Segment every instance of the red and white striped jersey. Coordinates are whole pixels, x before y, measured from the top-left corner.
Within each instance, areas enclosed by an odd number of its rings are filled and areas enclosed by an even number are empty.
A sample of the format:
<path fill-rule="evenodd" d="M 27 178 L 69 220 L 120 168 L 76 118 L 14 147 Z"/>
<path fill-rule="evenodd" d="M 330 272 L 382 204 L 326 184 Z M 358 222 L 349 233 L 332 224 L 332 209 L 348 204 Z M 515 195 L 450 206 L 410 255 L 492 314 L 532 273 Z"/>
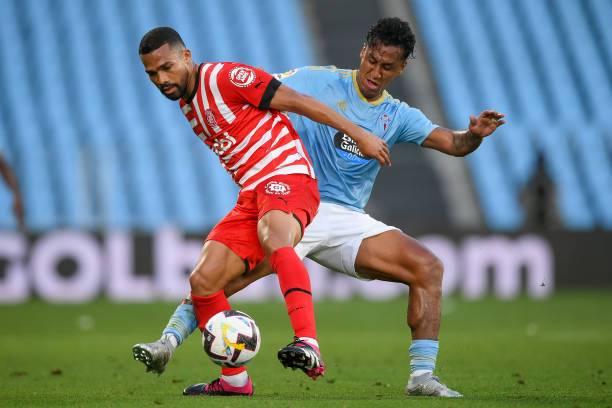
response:
<path fill-rule="evenodd" d="M 194 92 L 189 103 L 180 99 L 180 106 L 196 135 L 217 154 L 222 165 L 243 191 L 253 189 L 261 182 L 275 175 L 292 174 L 306 174 L 315 179 L 313 167 L 300 139 L 287 117 L 276 110 L 269 109 L 270 101 L 281 83 L 269 74 L 261 70 L 241 64 L 229 62 L 221 63 L 205 63 L 200 66 Z"/>

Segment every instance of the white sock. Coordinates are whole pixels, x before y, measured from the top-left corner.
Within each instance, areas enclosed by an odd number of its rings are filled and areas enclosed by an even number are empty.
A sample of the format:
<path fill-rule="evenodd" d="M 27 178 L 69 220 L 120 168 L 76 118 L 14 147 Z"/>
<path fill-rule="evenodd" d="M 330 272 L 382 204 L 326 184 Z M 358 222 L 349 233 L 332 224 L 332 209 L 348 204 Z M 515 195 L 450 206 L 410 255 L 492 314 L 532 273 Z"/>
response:
<path fill-rule="evenodd" d="M 317 340 L 313 338 L 307 337 L 300 337 L 299 340 L 303 341 L 309 344 L 318 348 L 319 348 L 319 345 Z"/>
<path fill-rule="evenodd" d="M 419 376 L 423 374 L 428 373 L 432 374 L 433 372 L 431 370 L 427 370 L 421 369 L 420 370 L 416 370 L 411 373 L 411 377 L 415 376 L 413 377 Z"/>
<path fill-rule="evenodd" d="M 232 386 L 237 387 L 241 387 L 247 384 L 249 378 L 246 370 L 242 372 L 234 375 L 229 376 L 223 375 L 221 376 L 223 380 Z"/>
<path fill-rule="evenodd" d="M 161 339 L 165 339 L 169 341 L 169 342 L 172 346 L 173 350 L 177 347 L 178 343 L 177 339 L 176 338 L 173 334 L 167 333 L 163 335 Z"/>

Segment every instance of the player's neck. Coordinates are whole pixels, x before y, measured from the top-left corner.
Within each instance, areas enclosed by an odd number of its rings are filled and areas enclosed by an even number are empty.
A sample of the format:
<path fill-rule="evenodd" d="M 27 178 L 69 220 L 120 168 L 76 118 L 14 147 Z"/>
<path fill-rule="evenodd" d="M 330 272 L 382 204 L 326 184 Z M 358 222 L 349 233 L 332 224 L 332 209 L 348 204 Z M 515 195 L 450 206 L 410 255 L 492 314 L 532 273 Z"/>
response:
<path fill-rule="evenodd" d="M 187 84 L 186 91 L 182 98 L 183 101 L 188 102 L 192 100 L 193 96 L 197 90 L 196 87 L 198 80 L 199 65 L 194 63 L 193 62 L 189 70 L 189 74 Z"/>

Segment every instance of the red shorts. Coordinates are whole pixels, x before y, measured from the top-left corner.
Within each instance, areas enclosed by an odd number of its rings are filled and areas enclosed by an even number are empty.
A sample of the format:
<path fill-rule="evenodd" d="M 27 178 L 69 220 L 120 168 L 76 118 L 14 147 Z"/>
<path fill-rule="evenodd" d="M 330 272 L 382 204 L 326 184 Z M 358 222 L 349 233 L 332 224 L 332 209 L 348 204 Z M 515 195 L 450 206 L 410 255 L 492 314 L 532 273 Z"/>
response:
<path fill-rule="evenodd" d="M 264 259 L 266 255 L 259 240 L 257 232 L 257 225 L 260 218 L 270 210 L 280 210 L 293 215 L 301 223 L 302 231 L 310 224 L 317 212 L 320 200 L 316 181 L 307 175 L 299 174 L 275 176 L 262 182 L 253 190 L 246 191 L 239 194 L 236 206 L 215 226 L 206 239 L 220 242 L 224 244 L 246 262 L 247 270 L 251 270 Z"/>

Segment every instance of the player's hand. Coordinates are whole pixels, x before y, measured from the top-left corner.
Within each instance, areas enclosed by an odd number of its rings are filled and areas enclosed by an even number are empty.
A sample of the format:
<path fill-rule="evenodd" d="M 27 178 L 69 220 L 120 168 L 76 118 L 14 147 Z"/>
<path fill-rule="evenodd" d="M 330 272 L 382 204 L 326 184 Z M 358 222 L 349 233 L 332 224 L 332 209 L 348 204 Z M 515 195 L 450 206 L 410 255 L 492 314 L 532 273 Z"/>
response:
<path fill-rule="evenodd" d="M 381 166 L 387 165 L 391 167 L 390 155 L 387 143 L 372 133 L 361 129 L 362 133 L 359 138 L 359 141 L 356 140 L 357 146 L 363 155 L 368 158 L 372 158 L 378 161 Z"/>
<path fill-rule="evenodd" d="M 474 135 L 478 137 L 483 138 L 491 134 L 500 126 L 506 123 L 506 121 L 502 119 L 505 115 L 494 110 L 484 110 L 477 118 L 470 114 L 470 121 L 468 129 Z"/>

